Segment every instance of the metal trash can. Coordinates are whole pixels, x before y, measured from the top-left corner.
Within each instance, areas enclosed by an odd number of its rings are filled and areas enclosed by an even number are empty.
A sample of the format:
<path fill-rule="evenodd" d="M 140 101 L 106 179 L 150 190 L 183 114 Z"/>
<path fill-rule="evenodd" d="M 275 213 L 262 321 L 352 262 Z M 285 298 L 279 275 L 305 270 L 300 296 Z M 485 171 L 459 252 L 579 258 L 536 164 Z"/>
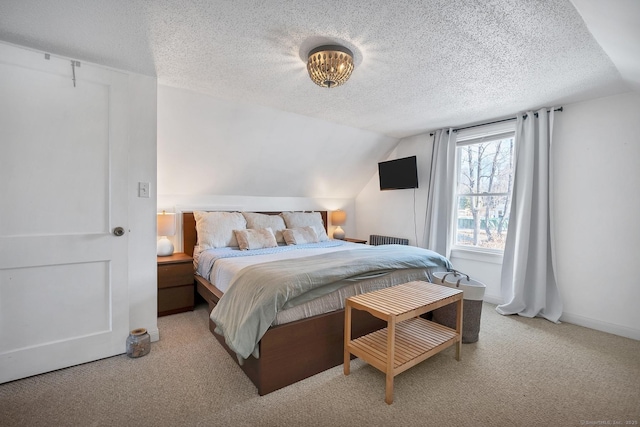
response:
<path fill-rule="evenodd" d="M 454 270 L 445 272 L 436 272 L 432 273 L 433 279 L 433 283 L 459 289 L 463 291 L 463 324 L 462 343 L 473 343 L 479 340 L 480 321 L 483 299 L 486 287 L 483 283 L 470 278 L 468 275 L 467 275 Z M 447 306 L 434 310 L 432 320 L 445 326 L 456 329 L 456 306 L 452 304 Z"/>

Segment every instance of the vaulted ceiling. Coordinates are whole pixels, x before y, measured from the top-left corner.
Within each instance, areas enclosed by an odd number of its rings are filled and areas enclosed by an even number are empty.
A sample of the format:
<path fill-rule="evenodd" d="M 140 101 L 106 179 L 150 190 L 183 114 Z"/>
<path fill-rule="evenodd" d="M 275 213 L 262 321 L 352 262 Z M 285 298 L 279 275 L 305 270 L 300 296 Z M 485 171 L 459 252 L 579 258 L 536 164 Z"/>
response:
<path fill-rule="evenodd" d="M 640 2 L 633 0 L 546 0 L 542 1 L 508 0 L 475 1 L 461 0 L 304 0 L 251 1 L 247 0 L 1 0 L 0 5 L 0 40 L 60 55 L 157 77 L 161 84 L 309 116 L 397 138 L 421 133 L 440 127 L 462 125 L 514 114 L 519 111 L 577 101 L 640 88 Z M 355 72 L 344 86 L 325 90 L 311 83 L 304 64 L 310 49 L 327 43 L 344 45 L 355 53 Z"/>

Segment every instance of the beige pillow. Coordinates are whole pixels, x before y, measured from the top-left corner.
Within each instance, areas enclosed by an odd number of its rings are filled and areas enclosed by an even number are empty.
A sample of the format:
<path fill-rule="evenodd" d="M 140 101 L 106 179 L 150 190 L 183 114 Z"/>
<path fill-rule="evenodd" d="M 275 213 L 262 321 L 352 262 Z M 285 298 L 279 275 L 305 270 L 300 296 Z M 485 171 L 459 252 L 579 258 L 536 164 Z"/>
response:
<path fill-rule="evenodd" d="M 282 212 L 281 214 L 288 229 L 304 227 L 309 226 L 313 227 L 317 235 L 319 241 L 325 241 L 329 240 L 322 218 L 319 212 Z"/>
<path fill-rule="evenodd" d="M 277 247 L 278 245 L 272 229 L 267 227 L 267 228 L 252 229 L 234 230 L 235 235 L 238 242 L 238 245 L 241 250 L 248 250 L 266 248 Z"/>
<path fill-rule="evenodd" d="M 248 212 L 242 212 L 242 214 L 246 220 L 248 229 L 271 228 L 277 242 L 280 243 L 285 243 L 285 241 L 282 232 L 286 227 L 284 220 L 280 215 L 272 215 Z"/>
<path fill-rule="evenodd" d="M 238 212 L 212 212 L 194 211 L 194 217 L 196 221 L 196 227 L 199 249 L 203 250 L 211 248 L 230 247 L 237 247 L 238 243 L 233 230 L 246 229 L 246 219 Z"/>
<path fill-rule="evenodd" d="M 315 243 L 319 241 L 318 236 L 314 228 L 310 226 L 305 226 L 307 227 L 302 227 L 283 230 L 283 234 L 285 241 L 287 245 L 297 245 L 309 243 Z"/>

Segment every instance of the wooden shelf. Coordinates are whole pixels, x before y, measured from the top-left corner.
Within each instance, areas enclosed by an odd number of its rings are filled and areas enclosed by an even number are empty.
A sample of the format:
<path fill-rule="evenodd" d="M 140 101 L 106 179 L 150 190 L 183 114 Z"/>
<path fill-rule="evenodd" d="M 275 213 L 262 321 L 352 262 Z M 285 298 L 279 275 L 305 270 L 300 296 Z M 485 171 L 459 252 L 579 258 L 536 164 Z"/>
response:
<path fill-rule="evenodd" d="M 419 363 L 451 345 L 455 344 L 457 335 L 456 331 L 425 319 L 418 317 L 397 324 L 395 334 L 395 348 L 393 369 L 394 376 Z M 380 370 L 385 372 L 387 364 L 387 327 L 351 341 L 350 352 Z"/>
<path fill-rule="evenodd" d="M 424 282 L 415 281 L 348 298 L 345 305 L 345 325 L 344 370 L 345 375 L 349 375 L 351 354 L 355 355 L 386 374 L 385 402 L 389 404 L 393 402 L 393 377 L 443 350 L 456 344 L 456 359 L 460 361 L 462 326 L 462 313 L 463 295 L 462 291 L 447 287 Z M 351 341 L 351 329 L 352 309 L 367 311 L 374 316 L 387 321 L 387 327 Z M 419 317 L 423 314 L 452 303 L 457 305 L 457 317 L 455 330 Z"/>

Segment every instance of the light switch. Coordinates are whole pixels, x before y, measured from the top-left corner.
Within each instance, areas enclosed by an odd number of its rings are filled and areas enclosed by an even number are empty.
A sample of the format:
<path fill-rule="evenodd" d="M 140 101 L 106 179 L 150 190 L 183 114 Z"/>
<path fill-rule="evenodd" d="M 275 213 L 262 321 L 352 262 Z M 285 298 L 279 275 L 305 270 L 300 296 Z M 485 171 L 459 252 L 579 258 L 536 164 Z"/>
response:
<path fill-rule="evenodd" d="M 150 184 L 147 182 L 139 182 L 138 185 L 138 197 L 143 198 L 150 198 L 149 189 Z"/>

